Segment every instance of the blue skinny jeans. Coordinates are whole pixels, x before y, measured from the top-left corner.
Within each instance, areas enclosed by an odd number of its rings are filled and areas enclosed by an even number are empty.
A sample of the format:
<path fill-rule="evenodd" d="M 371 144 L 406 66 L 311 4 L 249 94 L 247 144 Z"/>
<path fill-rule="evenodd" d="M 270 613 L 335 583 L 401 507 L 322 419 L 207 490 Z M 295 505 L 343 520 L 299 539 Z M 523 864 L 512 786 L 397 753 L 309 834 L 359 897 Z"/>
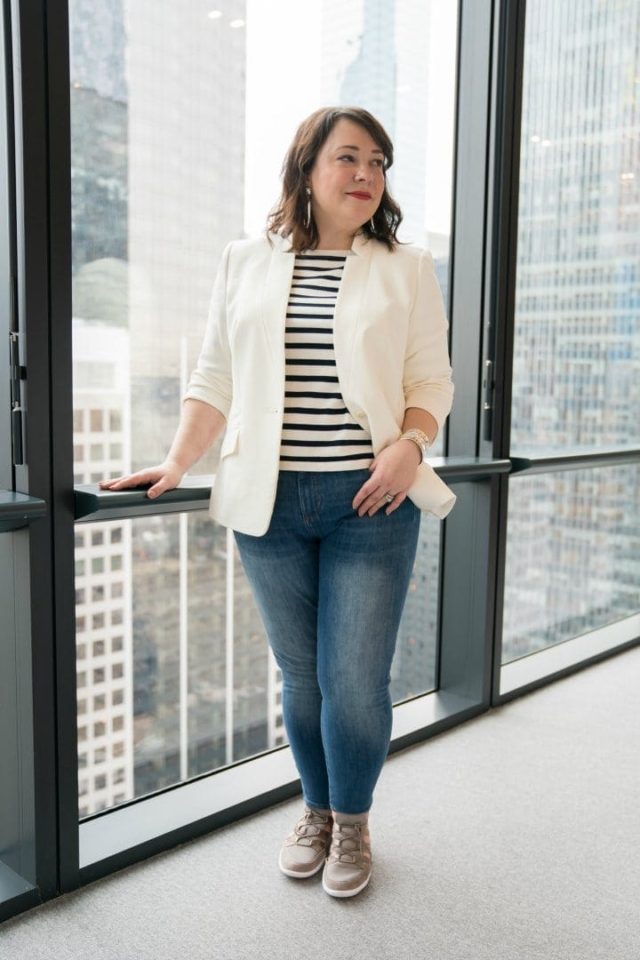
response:
<path fill-rule="evenodd" d="M 408 498 L 388 517 L 382 507 L 373 517 L 359 516 L 350 503 L 369 475 L 367 469 L 336 472 L 280 471 L 273 516 L 266 534 L 258 537 L 235 532 L 238 549 L 283 680 L 282 703 L 284 724 L 302 785 L 304 801 L 311 806 L 352 814 L 370 810 L 374 789 L 388 751 L 392 724 L 390 670 L 400 621 L 416 553 L 421 512 Z"/>

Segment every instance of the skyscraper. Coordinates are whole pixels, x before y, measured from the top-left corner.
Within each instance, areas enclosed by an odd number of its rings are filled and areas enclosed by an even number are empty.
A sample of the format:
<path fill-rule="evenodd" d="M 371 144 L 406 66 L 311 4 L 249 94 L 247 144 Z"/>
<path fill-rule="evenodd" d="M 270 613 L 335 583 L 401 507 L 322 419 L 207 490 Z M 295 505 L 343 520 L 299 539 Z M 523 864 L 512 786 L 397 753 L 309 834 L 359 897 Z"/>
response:
<path fill-rule="evenodd" d="M 213 279 L 224 243 L 242 233 L 244 192 L 244 2 L 228 0 L 216 12 L 204 8 L 112 0 L 97 9 L 83 0 L 75 0 L 70 8 L 74 299 L 74 342 L 76 483 L 91 482 L 156 463 L 164 457 L 178 421 L 180 396 L 201 343 Z M 197 517 L 150 516 L 116 524 L 89 524 L 78 528 L 78 663 L 81 753 L 81 813 L 85 814 L 282 743 L 277 669 L 272 661 L 231 540 L 203 514 Z M 111 594 L 111 538 L 118 534 L 119 561 L 127 576 L 117 611 L 103 608 Z M 115 757 L 103 741 L 110 722 L 122 730 Z M 110 701 L 114 668 L 126 686 L 126 700 Z M 109 622 L 121 616 L 120 647 L 111 654 Z M 109 368 L 111 387 L 100 392 L 99 372 Z M 196 469 L 211 472 L 215 464 L 215 451 Z M 105 752 L 118 768 L 111 774 L 103 765 Z M 87 690 L 95 678 L 101 689 Z"/>
<path fill-rule="evenodd" d="M 522 120 L 511 446 L 514 455 L 618 446 L 636 442 L 640 434 L 637 412 L 640 407 L 640 246 L 638 229 L 640 148 L 640 55 L 636 41 L 640 25 L 640 7 L 632 0 L 609 4 L 588 0 L 557 4 L 547 0 L 527 4 Z M 638 485 L 632 468 L 617 467 L 515 479 L 510 484 L 508 565 L 504 640 L 508 659 L 617 620 L 635 607 L 617 573 L 638 547 Z M 593 524 L 600 526 L 606 517 L 606 531 L 593 551 Z M 622 522 L 622 504 L 636 520 Z"/>

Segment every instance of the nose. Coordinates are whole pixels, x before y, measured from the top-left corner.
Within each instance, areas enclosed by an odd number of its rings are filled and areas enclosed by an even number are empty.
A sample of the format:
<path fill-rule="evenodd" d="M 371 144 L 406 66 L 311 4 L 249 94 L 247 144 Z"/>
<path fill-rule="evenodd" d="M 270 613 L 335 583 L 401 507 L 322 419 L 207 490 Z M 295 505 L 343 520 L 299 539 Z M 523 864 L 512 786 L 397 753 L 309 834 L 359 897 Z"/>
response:
<path fill-rule="evenodd" d="M 366 163 L 362 162 L 358 166 L 354 174 L 354 179 L 359 180 L 368 180 L 372 177 L 368 167 Z"/>

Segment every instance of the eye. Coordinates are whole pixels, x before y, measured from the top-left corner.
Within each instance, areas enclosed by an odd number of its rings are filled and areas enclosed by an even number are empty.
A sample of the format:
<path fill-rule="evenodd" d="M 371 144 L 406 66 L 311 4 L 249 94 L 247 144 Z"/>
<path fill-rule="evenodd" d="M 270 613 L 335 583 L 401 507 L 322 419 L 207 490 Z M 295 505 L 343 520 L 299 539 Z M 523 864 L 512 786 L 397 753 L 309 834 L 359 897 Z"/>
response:
<path fill-rule="evenodd" d="M 354 159 L 352 155 L 343 155 L 338 158 L 341 160 L 345 159 L 348 160 L 352 160 Z"/>

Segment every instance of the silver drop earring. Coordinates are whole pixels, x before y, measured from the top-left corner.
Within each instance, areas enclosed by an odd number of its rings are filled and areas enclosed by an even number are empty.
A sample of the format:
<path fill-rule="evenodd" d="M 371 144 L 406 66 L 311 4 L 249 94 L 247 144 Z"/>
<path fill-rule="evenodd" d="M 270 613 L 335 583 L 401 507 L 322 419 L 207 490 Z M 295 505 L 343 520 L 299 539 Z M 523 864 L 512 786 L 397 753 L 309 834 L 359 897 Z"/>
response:
<path fill-rule="evenodd" d="M 370 228 L 373 233 L 375 233 L 375 226 L 373 216 L 370 220 Z"/>
<path fill-rule="evenodd" d="M 309 230 L 311 223 L 311 191 L 309 187 L 306 187 L 307 197 L 306 218 L 305 223 L 305 227 Z"/>

